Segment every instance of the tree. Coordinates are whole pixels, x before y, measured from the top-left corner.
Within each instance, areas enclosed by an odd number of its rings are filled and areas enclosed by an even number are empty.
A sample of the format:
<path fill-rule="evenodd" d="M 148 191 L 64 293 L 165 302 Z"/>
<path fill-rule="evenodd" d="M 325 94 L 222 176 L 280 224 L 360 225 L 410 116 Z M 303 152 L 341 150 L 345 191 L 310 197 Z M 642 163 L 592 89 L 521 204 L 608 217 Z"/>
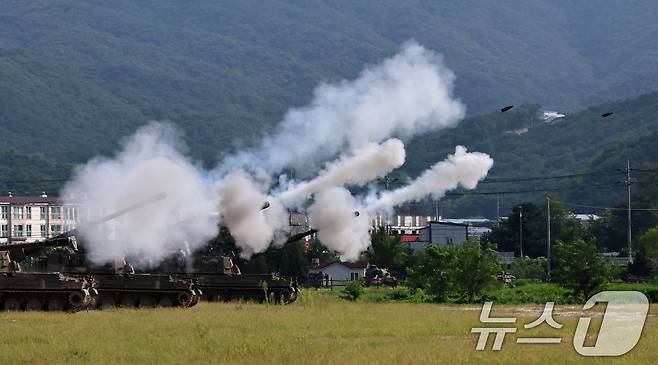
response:
<path fill-rule="evenodd" d="M 546 277 L 546 258 L 531 258 L 525 257 L 515 259 L 509 266 L 509 273 L 519 279 L 544 280 Z"/>
<path fill-rule="evenodd" d="M 458 249 L 456 265 L 454 268 L 455 292 L 463 299 L 470 302 L 481 295 L 482 291 L 491 286 L 496 282 L 496 275 L 500 270 L 498 259 L 493 253 L 490 246 L 481 251 L 479 242 L 468 240 Z"/>
<path fill-rule="evenodd" d="M 315 239 L 310 241 L 306 254 L 308 263 L 314 258 L 318 258 L 322 262 L 327 262 L 338 261 L 339 257 L 335 253 L 325 246 L 322 243 L 319 239 Z"/>
<path fill-rule="evenodd" d="M 304 243 L 301 241 L 287 243 L 280 249 L 279 262 L 278 268 L 280 273 L 285 276 L 302 278 L 300 277 L 306 277 L 308 269 L 308 264 L 309 262 L 306 257 Z"/>
<path fill-rule="evenodd" d="M 469 240 L 462 245 L 443 248 L 435 245 L 426 246 L 421 252 L 417 254 L 416 265 L 408 270 L 407 286 L 417 289 L 422 289 L 429 294 L 435 297 L 436 301 L 445 301 L 452 297 L 460 301 L 467 301 L 471 302 L 481 295 L 484 290 L 495 283 L 495 276 L 500 270 L 497 259 L 489 247 L 482 251 L 478 242 Z"/>
<path fill-rule="evenodd" d="M 658 208 L 658 176 L 644 177 L 647 181 L 643 182 L 639 189 L 634 192 L 632 198 L 632 208 L 631 217 L 632 221 L 631 232 L 634 239 L 632 244 L 640 250 L 643 243 L 636 240 L 646 232 L 658 225 L 658 212 L 652 209 Z M 600 249 L 607 251 L 615 251 L 622 252 L 625 256 L 628 251 L 627 233 L 628 227 L 626 204 L 619 204 L 612 210 L 606 210 L 601 216 L 601 218 L 593 222 L 590 227 L 590 232 L 595 238 Z"/>
<path fill-rule="evenodd" d="M 658 273 L 658 226 L 647 231 L 640 237 L 639 242 L 636 246 L 634 261 L 632 265 L 631 269 L 634 274 L 650 276 L 656 276 Z"/>
<path fill-rule="evenodd" d="M 365 252 L 365 256 L 368 262 L 382 268 L 386 268 L 391 270 L 396 274 L 402 271 L 407 258 L 407 251 L 405 246 L 401 241 L 399 237 L 391 237 L 385 227 L 380 227 L 371 235 L 371 247 Z"/>
<path fill-rule="evenodd" d="M 613 270 L 611 262 L 606 258 L 599 254 L 596 244 L 592 241 L 587 241 L 579 239 L 572 242 L 557 241 L 555 247 L 555 264 L 553 272 L 553 277 L 555 281 L 573 292 L 574 295 L 586 298 L 598 291 L 611 279 Z"/>
<path fill-rule="evenodd" d="M 519 223 L 522 222 L 524 256 L 533 257 L 546 256 L 547 244 L 547 211 L 545 207 L 541 207 L 533 203 L 523 203 L 514 207 L 508 218 L 493 228 L 489 236 L 489 240 L 497 245 L 498 249 L 502 251 L 513 251 L 520 255 L 520 236 Z M 582 226 L 568 210 L 556 199 L 551 199 L 551 229 L 552 239 L 558 240 L 571 241 L 582 238 L 586 238 L 586 232 Z M 519 213 L 522 209 L 522 219 L 520 220 Z"/>
<path fill-rule="evenodd" d="M 454 274 L 454 268 L 457 258 L 457 250 L 453 248 L 443 249 L 435 245 L 429 245 L 417 254 L 416 265 L 407 271 L 407 285 L 414 289 L 421 289 L 431 295 L 438 301 L 446 301 L 454 285 L 454 281 L 451 275 Z"/>

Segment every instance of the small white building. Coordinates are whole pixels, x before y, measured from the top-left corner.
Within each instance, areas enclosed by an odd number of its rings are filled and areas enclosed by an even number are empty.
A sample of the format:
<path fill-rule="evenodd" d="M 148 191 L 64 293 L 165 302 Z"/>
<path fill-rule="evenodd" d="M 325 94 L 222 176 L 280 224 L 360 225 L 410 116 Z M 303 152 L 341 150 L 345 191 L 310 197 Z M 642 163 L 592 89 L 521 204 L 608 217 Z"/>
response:
<path fill-rule="evenodd" d="M 309 269 L 309 273 L 313 274 L 322 273 L 324 281 L 355 281 L 365 277 L 365 273 L 367 266 L 366 262 L 359 261 L 355 262 L 330 262 L 320 263 L 314 262 Z"/>

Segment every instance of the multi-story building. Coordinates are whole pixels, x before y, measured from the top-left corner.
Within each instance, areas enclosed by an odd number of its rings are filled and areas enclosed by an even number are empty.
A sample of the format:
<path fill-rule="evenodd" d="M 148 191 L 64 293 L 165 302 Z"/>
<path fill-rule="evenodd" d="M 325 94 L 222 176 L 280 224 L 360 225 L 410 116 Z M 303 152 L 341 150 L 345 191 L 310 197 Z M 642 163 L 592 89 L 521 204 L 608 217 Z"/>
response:
<path fill-rule="evenodd" d="M 32 242 L 55 236 L 59 234 L 75 228 L 78 223 L 79 210 L 77 206 L 63 204 L 59 199 L 42 194 L 41 196 L 0 196 L 0 245 L 14 242 Z"/>
<path fill-rule="evenodd" d="M 392 234 L 401 235 L 415 235 L 419 234 L 420 229 L 427 226 L 428 222 L 435 218 L 429 216 L 407 215 L 398 215 L 394 217 L 388 217 L 380 215 L 376 215 L 371 222 L 371 228 L 375 229 L 379 227 L 387 227 Z"/>

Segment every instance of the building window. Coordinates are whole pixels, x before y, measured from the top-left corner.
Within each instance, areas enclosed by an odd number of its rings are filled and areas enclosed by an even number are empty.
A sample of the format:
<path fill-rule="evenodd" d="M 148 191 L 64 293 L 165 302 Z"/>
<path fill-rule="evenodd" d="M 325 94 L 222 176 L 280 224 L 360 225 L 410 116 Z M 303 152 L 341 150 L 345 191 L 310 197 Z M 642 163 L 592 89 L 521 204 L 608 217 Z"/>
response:
<path fill-rule="evenodd" d="M 31 237 L 32 235 L 32 226 L 33 225 L 29 224 L 25 226 L 26 230 L 26 235 L 27 237 Z"/>
<path fill-rule="evenodd" d="M 4 224 L 0 226 L 2 227 L 1 228 L 0 233 L 1 237 L 8 237 L 8 225 Z"/>
<path fill-rule="evenodd" d="M 26 219 L 32 219 L 32 207 L 26 207 L 25 209 L 25 213 Z"/>
<path fill-rule="evenodd" d="M 57 235 L 61 233 L 62 231 L 62 226 L 58 224 L 53 224 L 55 225 L 51 225 L 51 232 L 53 235 Z"/>
<path fill-rule="evenodd" d="M 359 273 L 357 272 L 354 272 L 350 273 L 350 279 L 351 281 L 355 281 L 359 280 Z"/>
<path fill-rule="evenodd" d="M 23 207 L 13 207 L 13 219 L 23 219 Z"/>
<path fill-rule="evenodd" d="M 47 207 L 40 207 L 40 219 L 45 220 L 47 217 Z"/>
<path fill-rule="evenodd" d="M 57 220 L 61 219 L 62 215 L 61 214 L 61 207 L 52 207 L 51 210 L 51 219 L 55 220 L 56 218 Z"/>
<path fill-rule="evenodd" d="M 13 228 L 13 236 L 16 237 L 23 237 L 24 232 L 23 229 L 23 225 L 14 225 Z"/>
<path fill-rule="evenodd" d="M 64 216 L 66 220 L 74 220 L 78 217 L 77 216 L 76 208 L 72 207 L 65 207 L 64 210 Z"/>
<path fill-rule="evenodd" d="M 1 219 L 7 219 L 8 217 L 8 206 L 2 206 L 1 213 Z"/>
<path fill-rule="evenodd" d="M 41 237 L 45 237 L 44 238 L 47 236 L 47 229 L 46 225 L 40 225 L 40 233 Z"/>

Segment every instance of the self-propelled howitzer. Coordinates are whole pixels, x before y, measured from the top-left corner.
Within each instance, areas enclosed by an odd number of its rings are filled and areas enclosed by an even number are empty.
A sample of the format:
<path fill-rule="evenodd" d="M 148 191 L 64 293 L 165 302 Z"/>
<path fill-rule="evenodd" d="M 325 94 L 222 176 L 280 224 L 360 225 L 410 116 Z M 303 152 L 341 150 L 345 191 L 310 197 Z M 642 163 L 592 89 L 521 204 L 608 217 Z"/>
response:
<path fill-rule="evenodd" d="M 74 276 L 64 275 L 58 272 L 23 272 L 19 263 L 12 259 L 12 253 L 23 249 L 13 245 L 0 246 L 0 309 L 7 311 L 18 311 L 22 310 L 37 311 L 41 310 L 74 312 L 92 307 L 97 294 L 93 278 L 85 276 Z"/>
<path fill-rule="evenodd" d="M 200 292 L 195 286 L 192 280 L 171 275 L 136 273 L 133 267 L 124 260 L 113 265 L 96 265 L 90 262 L 83 247 L 78 247 L 76 237 L 79 231 L 75 229 L 50 238 L 36 242 L 0 246 L 0 250 L 7 252 L 9 268 L 20 268 L 19 264 L 11 259 L 11 254 L 19 260 L 45 248 L 55 249 L 37 258 L 34 264 L 36 271 L 31 275 L 43 275 L 47 273 L 54 273 L 78 280 L 87 278 L 94 283 L 94 289 L 97 294 L 91 302 L 91 307 L 137 307 L 168 306 L 190 307 L 198 303 Z M 86 227 L 101 224 L 143 206 L 164 199 L 164 194 L 158 194 L 107 216 L 99 220 L 87 223 Z"/>
<path fill-rule="evenodd" d="M 242 273 L 240 269 L 233 261 L 233 255 L 217 254 L 201 254 L 197 253 L 187 254 L 182 251 L 176 251 L 154 271 L 166 273 L 193 280 L 203 292 L 203 299 L 211 301 L 253 300 L 259 302 L 268 302 L 288 304 L 293 302 L 297 299 L 299 292 L 297 279 L 285 277 L 275 273 L 249 274 Z M 316 230 L 311 230 L 292 236 L 285 243 L 297 241 L 317 232 Z M 260 210 L 266 209 L 271 205 L 266 202 Z"/>

